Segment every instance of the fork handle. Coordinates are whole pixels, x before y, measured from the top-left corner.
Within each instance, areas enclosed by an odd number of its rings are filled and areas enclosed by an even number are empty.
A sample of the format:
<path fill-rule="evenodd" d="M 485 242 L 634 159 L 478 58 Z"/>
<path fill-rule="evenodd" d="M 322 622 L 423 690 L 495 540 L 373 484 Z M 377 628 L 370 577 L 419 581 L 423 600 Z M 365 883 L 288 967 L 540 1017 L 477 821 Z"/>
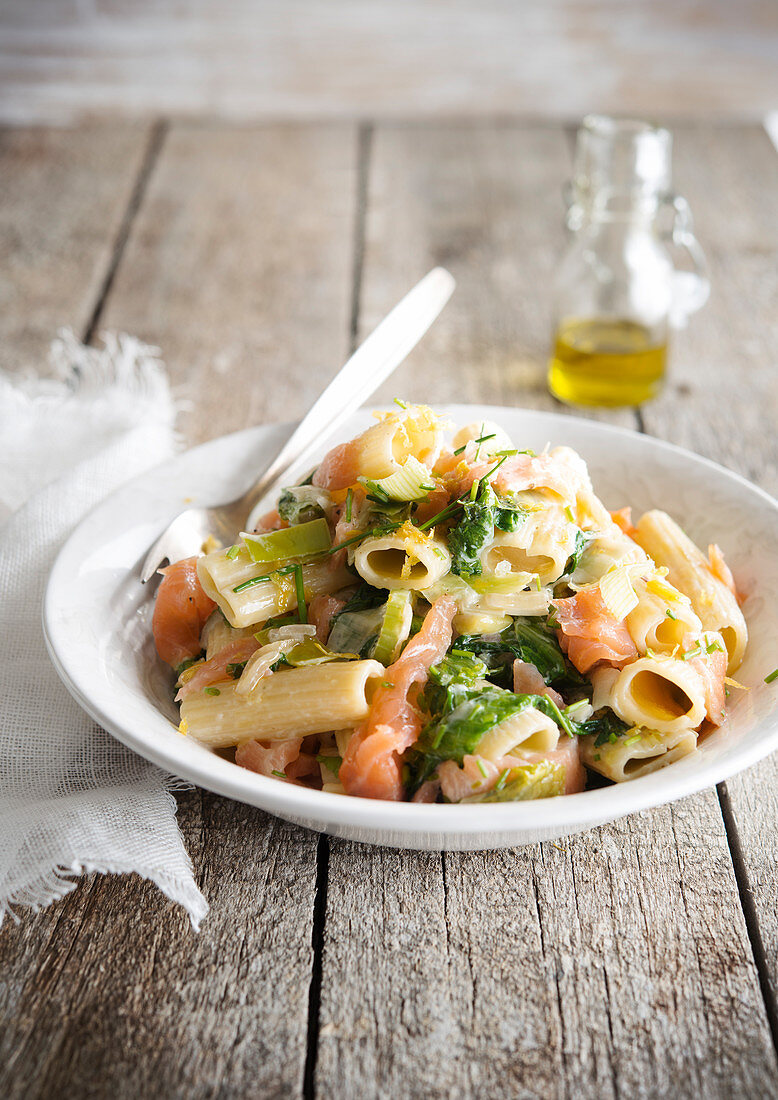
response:
<path fill-rule="evenodd" d="M 447 270 L 437 266 L 427 274 L 387 315 L 351 356 L 313 405 L 265 472 L 246 496 L 249 514 L 246 529 L 251 530 L 255 524 L 266 498 L 277 491 L 293 466 L 300 465 L 320 448 L 323 441 L 333 434 L 344 421 L 370 397 L 412 350 L 439 314 L 454 290 L 455 280 Z"/>

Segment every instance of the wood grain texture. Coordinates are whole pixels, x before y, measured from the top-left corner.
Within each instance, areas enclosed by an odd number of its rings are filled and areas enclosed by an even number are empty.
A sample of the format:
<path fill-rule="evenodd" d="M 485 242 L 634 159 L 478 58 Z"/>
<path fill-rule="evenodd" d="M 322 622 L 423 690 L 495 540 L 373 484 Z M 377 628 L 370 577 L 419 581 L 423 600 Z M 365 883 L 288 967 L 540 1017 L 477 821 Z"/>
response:
<path fill-rule="evenodd" d="M 198 792 L 183 798 L 183 835 L 211 909 L 201 935 L 192 933 L 185 915 L 148 883 L 134 878 L 92 877 L 63 902 L 0 930 L 3 981 L 0 987 L 0 1095 L 11 1098 L 65 1095 L 84 1097 L 203 1097 L 241 1095 L 249 1083 L 257 1096 L 299 1096 L 305 1055 L 316 842 L 308 834 L 251 808 Z"/>
<path fill-rule="evenodd" d="M 755 481 L 774 496 L 778 494 L 778 331 L 776 327 L 778 224 L 778 157 L 761 128 L 707 126 L 681 130 L 676 137 L 677 186 L 685 191 L 695 215 L 698 233 L 709 257 L 713 290 L 710 303 L 675 340 L 674 383 L 666 397 L 644 411 L 647 430 L 704 454 Z M 778 988 L 778 907 L 775 902 L 778 880 L 778 758 L 774 755 L 726 783 L 744 863 L 744 889 L 750 889 L 758 924 L 757 941 L 763 944 L 774 1013 Z"/>
<path fill-rule="evenodd" d="M 352 1096 L 475 1097 L 708 1097 L 777 1095 L 775 1058 L 758 993 L 744 925 L 737 913 L 729 854 L 714 792 L 635 816 L 576 839 L 510 851 L 434 854 L 365 849 L 340 841 L 332 847 L 318 1071 L 320 1094 Z"/>
<path fill-rule="evenodd" d="M 0 113 L 15 122 L 65 121 L 95 113 L 148 114 L 204 113 L 233 118 L 432 117 L 494 113 L 573 118 L 587 110 L 642 114 L 715 112 L 754 118 L 775 107 L 778 96 L 778 21 L 771 1 L 630 0 L 628 4 L 604 0 L 480 0 L 402 0 L 288 0 L 283 4 L 245 0 L 201 0 L 195 5 L 170 0 L 113 0 L 109 3 L 70 2 L 42 7 L 22 0 L 6 0 L 0 9 Z"/>
<path fill-rule="evenodd" d="M 565 842 L 497 853 L 398 853 L 333 842 L 330 859 L 316 1081 L 322 1096 L 339 1089 L 347 1096 L 567 1097 L 776 1095 L 776 1062 L 717 797 L 710 791 L 682 803 L 643 814 Z M 548 286 L 562 243 L 558 186 L 568 166 L 564 135 L 554 129 L 479 125 L 377 128 L 369 176 L 360 324 L 372 322 L 416 270 L 444 261 L 460 279 L 458 292 L 438 325 L 399 373 L 391 389 L 413 399 L 518 402 L 538 408 L 554 407 L 545 390 Z"/>
<path fill-rule="evenodd" d="M 125 330 L 162 347 L 175 386 L 190 406 L 180 420 L 187 442 L 194 443 L 258 422 L 297 419 L 347 358 L 351 309 L 353 238 L 355 220 L 357 136 L 353 126 L 222 127 L 185 125 L 172 127 L 148 188 L 102 321 L 102 327 Z"/>
<path fill-rule="evenodd" d="M 81 336 L 87 326 L 111 262 L 113 251 L 149 139 L 150 127 L 95 124 L 70 130 L 0 131 L 0 193 L 0 367 L 8 369 L 30 368 L 45 372 L 49 344 L 60 326 L 70 326 Z"/>
<path fill-rule="evenodd" d="M 211 909 L 200 936 L 192 934 L 184 916 L 149 885 L 134 879 L 99 878 L 82 883 L 65 901 L 0 931 L 0 1096 L 25 1097 L 57 1095 L 131 1097 L 298 1096 L 303 1091 L 318 837 L 204 791 L 182 798 L 185 841 Z M 189 442 L 248 426 L 258 419 L 298 415 L 322 383 L 317 366 L 333 372 L 348 351 L 352 278 L 356 135 L 352 128 L 321 130 L 219 131 L 187 127 L 172 131 L 162 146 L 105 306 L 102 323 L 162 342 L 175 381 L 187 389 L 196 410 L 181 424 Z M 109 136 L 107 153 L 90 148 L 106 131 L 76 131 L 73 141 L 88 163 L 101 165 L 121 143 Z M 23 215 L 41 221 L 40 235 L 68 232 L 68 218 L 54 203 Z M 36 282 L 52 281 L 42 252 Z M 131 171 L 123 193 L 134 186 Z"/>

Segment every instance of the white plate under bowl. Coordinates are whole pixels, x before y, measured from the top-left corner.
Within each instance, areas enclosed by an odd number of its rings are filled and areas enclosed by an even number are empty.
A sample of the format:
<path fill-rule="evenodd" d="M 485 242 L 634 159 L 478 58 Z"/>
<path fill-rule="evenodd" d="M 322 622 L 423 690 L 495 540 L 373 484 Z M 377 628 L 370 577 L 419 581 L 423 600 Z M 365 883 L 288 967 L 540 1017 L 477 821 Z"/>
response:
<path fill-rule="evenodd" d="M 778 662 L 778 503 L 740 477 L 689 452 L 636 433 L 562 415 L 484 406 L 452 406 L 446 410 L 458 424 L 489 418 L 504 426 L 517 446 L 541 450 L 547 443 L 572 445 L 588 463 L 596 490 L 611 509 L 631 504 L 637 513 L 657 506 L 674 515 L 701 546 L 717 540 L 747 597 L 744 609 L 750 632 L 748 656 L 737 677 L 752 690 L 731 692 L 728 725 L 705 739 L 697 753 L 647 777 L 579 794 L 529 802 L 459 806 L 392 803 L 311 791 L 244 770 L 176 730 L 177 712 L 171 701 L 171 676 L 156 658 L 150 635 L 150 590 L 139 583 L 139 563 L 157 533 L 188 503 L 205 504 L 231 499 L 244 489 L 272 457 L 289 430 L 281 426 L 252 429 L 214 440 L 128 483 L 87 516 L 61 550 L 50 576 L 44 604 L 44 627 L 50 654 L 67 688 L 84 709 L 123 743 L 163 768 L 202 787 L 258 807 L 303 826 L 360 841 L 416 849 L 485 849 L 514 846 L 568 835 L 641 809 L 678 799 L 723 780 L 778 748 L 778 682 L 766 686 L 762 680 Z M 346 439 L 371 423 L 370 413 L 360 412 L 338 435 Z"/>

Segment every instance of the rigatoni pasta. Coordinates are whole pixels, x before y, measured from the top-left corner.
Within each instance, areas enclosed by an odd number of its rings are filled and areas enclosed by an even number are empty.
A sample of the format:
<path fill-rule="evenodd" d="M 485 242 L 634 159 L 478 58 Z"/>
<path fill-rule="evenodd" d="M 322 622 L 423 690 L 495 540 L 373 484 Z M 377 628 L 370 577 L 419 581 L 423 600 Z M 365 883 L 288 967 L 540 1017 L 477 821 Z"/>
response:
<path fill-rule="evenodd" d="M 330 794 L 464 804 L 544 798 L 580 792 L 593 771 L 616 783 L 637 779 L 694 752 L 699 740 L 725 719 L 727 673 L 738 666 L 747 645 L 747 627 L 720 551 L 713 546 L 707 559 L 667 514 L 653 510 L 632 523 L 628 508 L 611 514 L 594 492 L 584 460 L 567 446 L 536 452 L 514 445 L 500 426 L 482 420 L 455 431 L 430 409 L 400 403 L 368 430 L 331 450 L 305 483 L 286 488 L 258 531 L 244 531 L 235 544 L 170 566 L 159 589 L 153 623 L 158 652 L 175 670 L 182 732 L 221 752 L 234 751 L 237 764 L 265 775 Z"/>

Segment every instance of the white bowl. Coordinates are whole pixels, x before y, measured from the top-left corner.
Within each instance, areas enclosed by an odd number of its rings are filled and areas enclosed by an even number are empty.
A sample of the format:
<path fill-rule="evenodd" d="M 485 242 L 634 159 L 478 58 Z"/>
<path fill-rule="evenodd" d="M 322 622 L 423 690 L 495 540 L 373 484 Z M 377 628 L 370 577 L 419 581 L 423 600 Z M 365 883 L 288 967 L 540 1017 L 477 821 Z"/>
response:
<path fill-rule="evenodd" d="M 596 490 L 610 508 L 632 505 L 637 514 L 658 506 L 672 514 L 701 546 L 719 542 L 747 598 L 743 609 L 751 632 L 747 658 L 737 675 L 752 690 L 731 692 L 728 724 L 704 739 L 697 753 L 644 778 L 573 795 L 529 802 L 459 806 L 392 803 L 311 791 L 247 771 L 178 732 L 171 677 L 158 660 L 150 637 L 150 591 L 139 584 L 139 563 L 155 536 L 188 502 L 208 504 L 236 497 L 271 458 L 289 431 L 283 426 L 252 429 L 214 440 L 128 483 L 87 516 L 63 547 L 51 572 L 44 604 L 44 629 L 51 657 L 69 692 L 94 719 L 130 748 L 169 771 L 207 789 L 256 806 L 303 826 L 359 841 L 415 849 L 485 849 L 512 846 L 565 836 L 644 808 L 676 800 L 722 780 L 761 759 L 778 746 L 778 685 L 762 682 L 778 661 L 778 503 L 742 478 L 692 453 L 637 433 L 561 415 L 484 406 L 451 406 L 445 410 L 459 424 L 490 418 L 505 427 L 517 446 L 541 450 L 547 443 L 571 445 L 587 460 Z M 346 439 L 372 422 L 369 412 L 360 412 L 342 431 Z"/>

